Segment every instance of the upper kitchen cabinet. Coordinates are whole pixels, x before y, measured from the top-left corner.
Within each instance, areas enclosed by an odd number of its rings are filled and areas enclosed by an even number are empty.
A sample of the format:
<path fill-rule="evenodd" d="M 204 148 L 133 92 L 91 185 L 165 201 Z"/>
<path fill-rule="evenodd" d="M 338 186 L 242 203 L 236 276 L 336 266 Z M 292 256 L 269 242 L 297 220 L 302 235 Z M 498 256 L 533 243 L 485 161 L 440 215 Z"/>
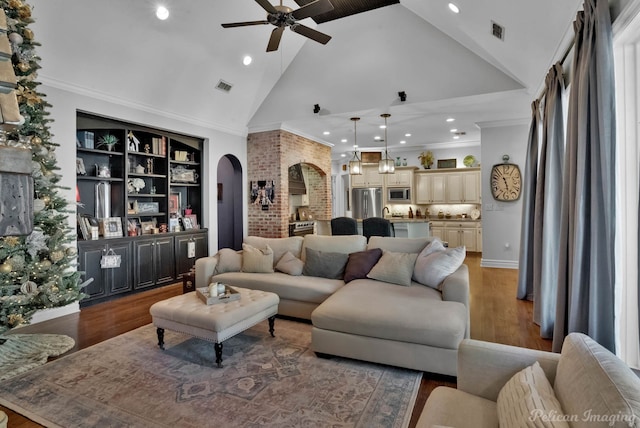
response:
<path fill-rule="evenodd" d="M 416 172 L 415 177 L 415 204 L 423 204 L 446 203 L 446 173 Z"/>
<path fill-rule="evenodd" d="M 378 173 L 378 165 L 376 164 L 374 165 L 362 165 L 363 173 L 360 175 L 351 175 L 351 187 L 382 187 L 384 182 L 383 175 Z"/>
<path fill-rule="evenodd" d="M 418 168 L 414 167 L 395 167 L 395 172 L 392 174 L 385 174 L 385 178 L 387 187 L 412 187 L 414 171 Z"/>
<path fill-rule="evenodd" d="M 472 170 L 465 170 L 448 173 L 446 180 L 446 186 L 447 202 L 452 203 L 481 203 L 480 184 L 480 172 L 479 168 L 475 168 Z"/>

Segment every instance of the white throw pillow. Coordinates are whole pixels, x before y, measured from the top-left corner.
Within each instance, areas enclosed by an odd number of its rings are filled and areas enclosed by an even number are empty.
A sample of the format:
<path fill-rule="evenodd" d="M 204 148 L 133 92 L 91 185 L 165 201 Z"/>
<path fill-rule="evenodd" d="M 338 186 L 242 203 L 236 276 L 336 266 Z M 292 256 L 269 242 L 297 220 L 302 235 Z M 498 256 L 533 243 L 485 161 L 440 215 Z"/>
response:
<path fill-rule="evenodd" d="M 384 251 L 382 256 L 367 275 L 368 278 L 391 283 L 406 286 L 410 286 L 412 273 L 413 272 L 417 254 L 413 253 L 403 253 Z"/>
<path fill-rule="evenodd" d="M 294 256 L 291 252 L 287 251 L 280 259 L 275 266 L 275 270 L 294 276 L 298 276 L 302 275 L 303 268 L 304 266 L 304 262 L 298 258 Z"/>
<path fill-rule="evenodd" d="M 252 246 L 248 244 L 243 244 L 242 272 L 261 273 L 273 273 L 273 250 L 268 245 L 261 249 Z"/>
<path fill-rule="evenodd" d="M 219 274 L 227 272 L 237 272 L 241 271 L 242 265 L 242 251 L 236 251 L 232 249 L 228 248 L 224 248 L 219 250 L 217 254 L 216 254 L 218 261 L 215 268 L 215 274 Z"/>
<path fill-rule="evenodd" d="M 544 372 L 537 361 L 532 365 L 515 374 L 504 386 L 499 393 L 497 401 L 497 411 L 500 428 L 544 427 L 549 428 L 569 428 L 562 408 Z"/>
<path fill-rule="evenodd" d="M 415 265 L 413 276 L 414 281 L 418 282 L 424 285 L 440 290 L 442 282 L 462 265 L 466 256 L 466 247 L 462 247 L 446 249 L 440 240 L 435 239 L 428 245 L 423 250 L 418 256 Z"/>

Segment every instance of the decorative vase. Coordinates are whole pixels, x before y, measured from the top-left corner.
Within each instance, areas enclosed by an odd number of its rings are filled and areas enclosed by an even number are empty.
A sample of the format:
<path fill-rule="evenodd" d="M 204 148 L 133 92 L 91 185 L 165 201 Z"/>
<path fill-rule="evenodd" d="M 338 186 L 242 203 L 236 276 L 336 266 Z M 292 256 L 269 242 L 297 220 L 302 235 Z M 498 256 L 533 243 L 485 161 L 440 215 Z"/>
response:
<path fill-rule="evenodd" d="M 401 166 L 401 162 L 400 157 L 397 157 L 395 162 L 395 166 Z"/>
<path fill-rule="evenodd" d="M 192 209 L 185 209 L 184 211 L 185 215 L 191 215 L 192 213 Z"/>
<path fill-rule="evenodd" d="M 402 166 L 407 166 L 407 159 L 405 158 L 403 158 Z"/>

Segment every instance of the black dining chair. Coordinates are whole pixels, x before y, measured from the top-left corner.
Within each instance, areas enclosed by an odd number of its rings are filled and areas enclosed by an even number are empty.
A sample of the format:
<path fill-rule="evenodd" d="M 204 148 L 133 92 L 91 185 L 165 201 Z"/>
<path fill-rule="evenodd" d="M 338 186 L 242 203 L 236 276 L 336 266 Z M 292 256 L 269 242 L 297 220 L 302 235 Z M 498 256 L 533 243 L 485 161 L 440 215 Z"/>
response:
<path fill-rule="evenodd" d="M 358 235 L 357 226 L 357 222 L 355 219 L 348 217 L 339 217 L 331 219 L 331 231 L 332 235 Z"/>
<path fill-rule="evenodd" d="M 371 217 L 363 220 L 363 235 L 366 237 L 368 241 L 371 236 L 380 236 L 387 237 L 394 236 L 393 227 L 390 221 L 386 219 L 379 217 Z"/>

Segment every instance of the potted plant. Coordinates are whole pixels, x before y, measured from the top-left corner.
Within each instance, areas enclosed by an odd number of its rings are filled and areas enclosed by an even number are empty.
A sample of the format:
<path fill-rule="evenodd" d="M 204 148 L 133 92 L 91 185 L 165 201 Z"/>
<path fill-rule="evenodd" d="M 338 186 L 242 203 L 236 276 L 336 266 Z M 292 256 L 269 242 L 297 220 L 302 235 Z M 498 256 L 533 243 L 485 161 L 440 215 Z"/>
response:
<path fill-rule="evenodd" d="M 98 147 L 101 147 L 106 146 L 108 151 L 113 151 L 113 148 L 118 142 L 119 141 L 117 137 L 111 134 L 106 134 L 100 138 L 98 142 Z"/>
<path fill-rule="evenodd" d="M 432 152 L 430 151 L 423 151 L 418 157 L 422 166 L 426 169 L 430 169 L 433 164 L 434 160 L 434 156 Z"/>

